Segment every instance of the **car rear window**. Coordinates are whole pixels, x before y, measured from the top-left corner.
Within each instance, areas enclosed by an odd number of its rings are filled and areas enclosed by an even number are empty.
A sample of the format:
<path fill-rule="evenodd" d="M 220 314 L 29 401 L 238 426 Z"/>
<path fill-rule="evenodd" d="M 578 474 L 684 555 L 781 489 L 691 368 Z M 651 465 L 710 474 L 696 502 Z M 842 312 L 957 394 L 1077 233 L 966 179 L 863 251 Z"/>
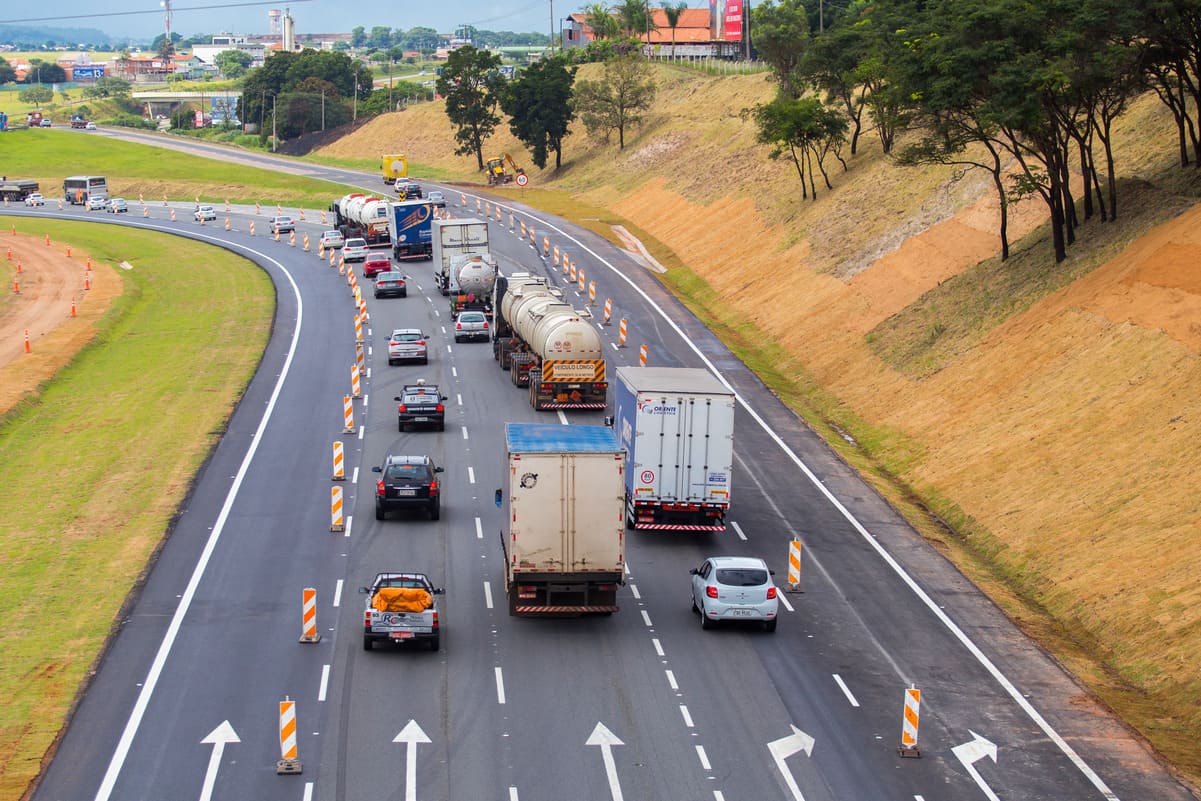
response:
<path fill-rule="evenodd" d="M 425 475 L 425 466 L 412 464 L 394 464 L 389 467 L 386 474 L 388 479 L 408 479 L 421 477 Z"/>
<path fill-rule="evenodd" d="M 483 322 L 485 318 L 482 313 L 465 313 L 460 316 L 460 320 L 463 322 Z"/>
<path fill-rule="evenodd" d="M 716 582 L 728 586 L 741 587 L 762 586 L 768 582 L 768 574 L 766 570 L 753 568 L 719 568 L 716 572 Z"/>
<path fill-rule="evenodd" d="M 392 337 L 393 341 L 404 342 L 416 342 L 422 339 L 421 335 L 413 333 L 407 333 L 405 334 L 399 334 Z"/>
<path fill-rule="evenodd" d="M 366 243 L 364 239 L 351 239 L 346 241 L 346 245 L 349 247 L 365 247 Z"/>
<path fill-rule="evenodd" d="M 436 403 L 438 399 L 435 395 L 419 393 L 406 393 L 404 396 L 404 403 L 420 405 L 423 404 L 431 404 Z"/>

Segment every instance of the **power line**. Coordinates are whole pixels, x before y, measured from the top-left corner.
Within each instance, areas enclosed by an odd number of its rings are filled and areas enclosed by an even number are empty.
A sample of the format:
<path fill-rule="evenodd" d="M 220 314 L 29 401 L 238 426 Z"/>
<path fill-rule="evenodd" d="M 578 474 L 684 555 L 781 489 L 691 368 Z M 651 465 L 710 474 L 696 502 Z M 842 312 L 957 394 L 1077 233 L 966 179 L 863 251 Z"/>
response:
<path fill-rule="evenodd" d="M 93 13 L 86 14 L 53 16 L 47 17 L 0 20 L 0 24 L 10 24 L 96 18 L 151 14 L 158 14 L 162 13 L 160 9 L 147 10 Z M 198 6 L 172 7 L 172 13 L 185 11 L 258 6 L 279 5 L 280 0 L 261 0 L 257 2 L 228 3 Z M 287 0 L 291 3 L 310 2 L 313 0 Z"/>

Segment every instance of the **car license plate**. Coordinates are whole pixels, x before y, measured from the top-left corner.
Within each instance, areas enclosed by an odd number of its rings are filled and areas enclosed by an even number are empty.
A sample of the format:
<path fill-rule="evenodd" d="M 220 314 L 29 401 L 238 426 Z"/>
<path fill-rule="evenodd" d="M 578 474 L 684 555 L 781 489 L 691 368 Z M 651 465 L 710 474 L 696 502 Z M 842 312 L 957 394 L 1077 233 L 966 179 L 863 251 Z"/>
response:
<path fill-rule="evenodd" d="M 395 632 L 391 632 L 389 636 L 393 639 L 408 639 L 413 637 L 413 633 L 409 631 L 399 631 Z"/>
<path fill-rule="evenodd" d="M 729 611 L 732 616 L 747 617 L 752 616 L 753 611 L 748 609 L 734 609 Z"/>
<path fill-rule="evenodd" d="M 417 494 L 415 489 L 396 489 L 395 494 L 399 497 L 413 497 Z"/>
<path fill-rule="evenodd" d="M 418 416 L 411 419 L 415 422 L 428 422 L 429 418 L 424 416 Z"/>

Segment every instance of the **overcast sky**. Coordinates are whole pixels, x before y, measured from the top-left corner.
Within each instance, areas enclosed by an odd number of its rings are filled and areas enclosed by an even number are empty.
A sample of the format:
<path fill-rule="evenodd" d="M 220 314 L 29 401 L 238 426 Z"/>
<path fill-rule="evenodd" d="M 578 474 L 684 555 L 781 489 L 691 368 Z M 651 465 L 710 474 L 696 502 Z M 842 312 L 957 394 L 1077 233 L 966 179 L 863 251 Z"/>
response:
<path fill-rule="evenodd" d="M 549 33 L 553 6 L 556 33 L 566 15 L 580 10 L 590 0 L 456 0 L 452 2 L 420 2 L 413 0 L 398 2 L 358 2 L 343 0 L 312 0 L 218 8 L 212 6 L 232 4 L 239 0 L 173 0 L 172 31 L 184 35 L 220 32 L 263 34 L 269 33 L 269 8 L 290 9 L 298 33 L 348 32 L 359 24 L 368 30 L 377 25 L 405 30 L 420 26 L 448 33 L 464 23 L 485 30 Z M 0 22 L 66 28 L 96 28 L 116 37 L 148 39 L 164 31 L 164 20 L 160 0 L 57 0 L 48 4 L 0 2 Z M 15 23 L 15 20 L 50 17 L 33 22 Z M 130 15 L 120 13 L 133 11 L 152 12 Z"/>

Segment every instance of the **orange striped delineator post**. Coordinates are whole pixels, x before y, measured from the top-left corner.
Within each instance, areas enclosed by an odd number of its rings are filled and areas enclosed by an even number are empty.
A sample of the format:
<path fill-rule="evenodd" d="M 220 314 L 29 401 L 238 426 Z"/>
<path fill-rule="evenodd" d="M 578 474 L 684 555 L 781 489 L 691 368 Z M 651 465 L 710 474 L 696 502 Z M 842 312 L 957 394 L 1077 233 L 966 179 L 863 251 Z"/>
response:
<path fill-rule="evenodd" d="M 543 256 L 545 257 L 549 255 L 550 247 L 549 237 L 544 235 L 543 240 Z"/>
<path fill-rule="evenodd" d="M 590 281 L 588 288 L 588 295 L 589 299 L 587 305 L 591 306 L 595 304 L 596 294 L 596 285 L 595 281 Z"/>
<path fill-rule="evenodd" d="M 356 399 L 361 399 L 362 397 L 360 373 L 357 363 L 352 365 L 351 370 L 351 377 L 352 397 Z"/>
<path fill-rule="evenodd" d="M 224 221 L 224 228 L 227 232 L 231 230 L 231 223 L 230 218 L 226 217 Z"/>
<path fill-rule="evenodd" d="M 344 428 L 343 433 L 355 433 L 353 410 L 353 404 L 351 396 L 347 395 L 344 398 Z"/>
<path fill-rule="evenodd" d="M 644 344 L 640 346 L 639 357 L 639 362 L 641 367 L 647 367 L 648 345 Z"/>
<path fill-rule="evenodd" d="M 282 206 L 277 204 L 276 211 L 276 216 L 278 216 L 282 215 Z"/>
<path fill-rule="evenodd" d="M 800 582 L 801 570 L 802 542 L 799 540 L 793 540 L 789 542 L 788 563 L 788 575 L 787 579 L 790 591 L 798 591 Z"/>
<path fill-rule="evenodd" d="M 362 371 L 365 367 L 365 350 L 363 344 L 359 343 L 356 346 L 356 363 Z"/>
<path fill-rule="evenodd" d="M 284 700 L 279 703 L 279 730 L 281 758 L 277 762 L 277 774 L 302 774 L 302 765 L 298 757 L 297 740 L 297 728 L 295 703 L 286 695 Z"/>
<path fill-rule="evenodd" d="M 328 224 L 327 221 L 327 213 L 324 209 L 321 212 L 321 222 L 323 225 Z"/>
<path fill-rule="evenodd" d="M 170 220 L 174 222 L 175 220 L 176 222 L 176 211 L 173 207 L 170 210 Z"/>
<path fill-rule="evenodd" d="M 319 247 L 317 253 L 319 259 L 325 259 L 324 245 L 324 241 L 319 241 Z"/>
<path fill-rule="evenodd" d="M 570 266 L 570 282 L 573 284 L 577 283 L 578 275 L 576 266 L 573 262 Z"/>
<path fill-rule="evenodd" d="M 558 245 L 555 245 L 553 249 L 553 263 L 557 268 L 560 264 L 560 249 Z"/>
<path fill-rule="evenodd" d="M 306 232 L 303 236 L 303 250 L 309 253 L 310 249 L 309 237 Z"/>
<path fill-rule="evenodd" d="M 290 247 L 295 247 L 296 241 L 295 231 L 289 232 L 289 243 Z"/>
<path fill-rule="evenodd" d="M 905 697 L 903 711 L 903 722 L 901 742 L 897 749 L 898 755 L 902 757 L 913 757 L 920 758 L 921 754 L 918 744 L 918 732 L 921 691 L 912 685 L 905 692 Z"/>
<path fill-rule="evenodd" d="M 249 236 L 255 236 L 255 223 L 252 219 L 249 224 Z"/>
<path fill-rule="evenodd" d="M 335 250 L 331 248 L 329 255 L 329 265 L 331 268 L 335 266 L 337 262 L 337 258 Z"/>
<path fill-rule="evenodd" d="M 619 322 L 619 340 L 618 347 L 625 347 L 627 336 L 627 318 L 621 318 Z"/>
<path fill-rule="evenodd" d="M 29 331 L 28 329 L 24 329 L 24 353 L 31 353 L 31 347 Z"/>
<path fill-rule="evenodd" d="M 585 271 L 581 269 L 578 274 L 578 290 L 582 292 L 585 288 Z"/>
<path fill-rule="evenodd" d="M 256 201 L 255 206 L 255 212 L 256 216 L 260 215 L 261 213 L 261 208 L 260 203 Z"/>
<path fill-rule="evenodd" d="M 333 469 L 332 480 L 337 481 L 341 481 L 345 480 L 344 458 L 344 445 L 342 441 L 334 441 L 332 448 L 332 459 Z"/>
<path fill-rule="evenodd" d="M 316 621 L 316 588 L 304 588 L 302 592 L 302 633 L 299 639 L 299 643 L 318 643 L 322 636 L 317 632 Z"/>
<path fill-rule="evenodd" d="M 484 207 L 485 215 L 489 217 L 491 216 L 491 202 L 485 202 Z"/>
<path fill-rule="evenodd" d="M 345 530 L 343 518 L 343 495 L 341 486 L 333 486 L 331 489 L 331 517 L 330 532 L 341 532 Z"/>
<path fill-rule="evenodd" d="M 612 300 L 607 298 L 604 305 L 603 318 L 603 325 L 607 326 L 611 324 Z"/>
<path fill-rule="evenodd" d="M 527 234 L 527 230 L 525 222 L 521 220 L 520 225 L 521 237 L 524 238 Z"/>
<path fill-rule="evenodd" d="M 225 211 L 226 213 L 230 213 L 231 209 L 230 203 L 227 197 L 224 202 Z"/>
<path fill-rule="evenodd" d="M 147 206 L 143 206 L 143 217 L 148 219 L 149 215 L 149 207 Z"/>
<path fill-rule="evenodd" d="M 299 218 L 301 221 L 305 221 L 305 210 L 301 207 L 299 210 L 298 208 Z"/>
<path fill-rule="evenodd" d="M 274 239 L 277 243 L 280 242 L 280 235 L 278 230 L 274 230 Z"/>
<path fill-rule="evenodd" d="M 503 221 L 502 220 L 502 216 L 501 209 L 498 205 L 496 208 L 496 220 L 499 222 Z"/>
<path fill-rule="evenodd" d="M 57 204 L 60 211 L 63 209 L 63 201 L 60 197 Z"/>
<path fill-rule="evenodd" d="M 481 211 L 482 206 L 481 199 L 477 197 L 476 200 L 476 207 L 477 213 Z"/>
<path fill-rule="evenodd" d="M 564 252 L 563 254 L 562 269 L 564 275 L 567 275 L 569 271 L 569 265 L 570 259 L 568 253 Z"/>
<path fill-rule="evenodd" d="M 536 236 L 533 227 L 531 227 L 529 232 L 529 236 L 530 246 L 536 249 Z"/>

